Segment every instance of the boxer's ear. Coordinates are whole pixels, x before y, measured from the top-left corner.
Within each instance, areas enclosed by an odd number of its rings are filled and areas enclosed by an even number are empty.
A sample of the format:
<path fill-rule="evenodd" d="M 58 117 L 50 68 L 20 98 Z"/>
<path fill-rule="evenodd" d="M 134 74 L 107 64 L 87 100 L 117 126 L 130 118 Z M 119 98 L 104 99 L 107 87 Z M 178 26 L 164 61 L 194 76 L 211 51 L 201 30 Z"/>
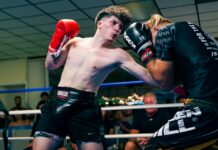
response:
<path fill-rule="evenodd" d="M 97 23 L 97 27 L 100 28 L 101 28 L 102 22 L 100 19 Z"/>
<path fill-rule="evenodd" d="M 153 29 L 157 31 L 160 29 L 160 26 L 154 26 Z"/>

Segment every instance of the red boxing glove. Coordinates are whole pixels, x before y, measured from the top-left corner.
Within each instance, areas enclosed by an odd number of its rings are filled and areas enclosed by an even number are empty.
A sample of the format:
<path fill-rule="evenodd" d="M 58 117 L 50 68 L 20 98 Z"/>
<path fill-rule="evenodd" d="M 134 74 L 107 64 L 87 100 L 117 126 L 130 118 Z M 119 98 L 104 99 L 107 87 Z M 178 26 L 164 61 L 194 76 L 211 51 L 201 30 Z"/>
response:
<path fill-rule="evenodd" d="M 67 41 L 76 36 L 80 31 L 80 27 L 78 23 L 76 21 L 68 19 L 62 19 L 58 21 L 56 25 L 55 32 L 54 32 L 48 48 L 48 50 L 54 57 L 58 57 L 60 55 L 61 51 L 61 49 Z"/>

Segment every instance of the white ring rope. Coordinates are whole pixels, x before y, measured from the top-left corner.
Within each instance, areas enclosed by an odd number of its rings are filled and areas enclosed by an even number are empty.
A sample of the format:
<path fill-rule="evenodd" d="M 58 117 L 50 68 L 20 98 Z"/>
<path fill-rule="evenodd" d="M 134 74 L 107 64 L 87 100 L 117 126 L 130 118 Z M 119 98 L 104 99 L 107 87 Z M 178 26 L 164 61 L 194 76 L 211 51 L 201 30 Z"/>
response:
<path fill-rule="evenodd" d="M 134 109 L 138 109 L 153 108 L 165 108 L 180 107 L 184 107 L 184 104 L 182 103 L 173 103 L 171 104 L 155 104 L 143 105 L 139 105 L 123 106 L 115 106 L 101 107 L 101 110 L 119 110 Z M 13 115 L 28 114 L 39 114 L 42 112 L 39 110 L 15 110 L 13 111 L 9 111 L 9 115 Z M 2 116 L 3 114 L 4 113 L 0 113 Z"/>
<path fill-rule="evenodd" d="M 175 103 L 171 104 L 164 104 L 142 105 L 121 106 L 117 106 L 101 107 L 101 110 L 120 110 L 133 109 L 137 109 L 154 108 L 165 108 L 180 107 L 184 107 L 184 104 L 182 103 Z M 106 140 L 107 139 L 122 138 L 129 138 L 146 137 L 152 137 L 153 134 L 151 133 L 142 133 L 140 134 L 119 134 L 105 135 Z M 14 111 L 9 111 L 9 115 L 29 114 L 40 114 L 41 112 L 41 110 L 16 110 Z M 8 137 L 8 140 L 29 140 L 33 139 L 33 137 Z M 2 113 L 0 113 L 0 115 L 5 115 Z M 0 140 L 2 140 L 4 139 L 0 137 Z M 69 139 L 69 137 L 66 137 L 66 139 Z"/>
<path fill-rule="evenodd" d="M 115 139 L 120 138 L 130 138 L 145 137 L 152 137 L 153 135 L 153 133 L 142 133 L 138 134 L 109 134 L 104 136 L 106 140 L 107 139 L 112 139 L 117 138 Z M 32 137 L 8 137 L 8 140 L 12 141 L 15 140 L 31 140 L 34 138 Z M 70 139 L 67 135 L 66 139 Z M 2 140 L 4 139 L 0 137 L 0 140 Z"/>
<path fill-rule="evenodd" d="M 107 139 L 120 138 L 130 138 L 145 137 L 152 137 L 153 135 L 153 133 L 142 133 L 140 134 L 115 134 L 105 135 L 106 140 Z"/>
<path fill-rule="evenodd" d="M 9 115 L 14 115 L 27 114 L 41 114 L 41 110 L 37 109 L 35 110 L 17 110 L 9 111 Z"/>
<path fill-rule="evenodd" d="M 133 109 L 137 109 L 152 108 L 164 108 L 179 107 L 184 107 L 184 104 L 182 103 L 175 103 L 171 104 L 153 104 L 143 105 L 139 105 L 123 106 L 113 106 L 105 107 L 101 107 L 101 110 L 120 110 Z"/>

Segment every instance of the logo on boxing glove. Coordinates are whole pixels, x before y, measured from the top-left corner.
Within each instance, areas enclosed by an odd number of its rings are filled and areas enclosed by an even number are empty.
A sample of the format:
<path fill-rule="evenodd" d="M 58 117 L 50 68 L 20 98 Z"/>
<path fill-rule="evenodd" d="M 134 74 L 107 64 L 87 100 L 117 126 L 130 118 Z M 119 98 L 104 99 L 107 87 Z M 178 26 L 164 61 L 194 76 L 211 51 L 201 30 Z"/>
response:
<path fill-rule="evenodd" d="M 124 38 L 133 49 L 137 48 L 136 47 L 136 43 L 135 45 L 134 43 L 129 37 L 125 31 L 123 35 Z"/>
<path fill-rule="evenodd" d="M 154 55 L 151 49 L 152 48 L 147 48 L 143 53 L 141 56 L 141 61 L 144 62 L 145 60 L 149 60 L 148 59 L 153 57 Z"/>

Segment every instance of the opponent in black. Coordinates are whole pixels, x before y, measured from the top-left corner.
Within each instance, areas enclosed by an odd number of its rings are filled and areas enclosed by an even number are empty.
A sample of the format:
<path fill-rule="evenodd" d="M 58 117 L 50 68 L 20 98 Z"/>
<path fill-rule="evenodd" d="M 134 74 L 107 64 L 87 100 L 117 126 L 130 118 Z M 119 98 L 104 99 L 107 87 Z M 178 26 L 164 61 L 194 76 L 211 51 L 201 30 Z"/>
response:
<path fill-rule="evenodd" d="M 156 14 L 154 15 L 143 25 L 139 23 L 134 23 L 128 27 L 124 33 L 124 38 L 127 43 L 142 59 L 154 79 L 158 82 L 160 87 L 171 90 L 174 86 L 182 83 L 187 93 L 186 105 L 183 110 L 176 112 L 175 116 L 171 119 L 161 128 L 155 133 L 153 138 L 151 139 L 147 149 L 168 148 L 180 149 L 203 143 L 218 138 L 218 127 L 216 123 L 218 119 L 218 68 L 217 70 L 218 62 L 218 45 L 215 39 L 207 34 L 195 24 L 188 22 L 179 22 L 173 23 L 168 19 Z M 150 45 L 151 41 L 154 48 Z"/>

